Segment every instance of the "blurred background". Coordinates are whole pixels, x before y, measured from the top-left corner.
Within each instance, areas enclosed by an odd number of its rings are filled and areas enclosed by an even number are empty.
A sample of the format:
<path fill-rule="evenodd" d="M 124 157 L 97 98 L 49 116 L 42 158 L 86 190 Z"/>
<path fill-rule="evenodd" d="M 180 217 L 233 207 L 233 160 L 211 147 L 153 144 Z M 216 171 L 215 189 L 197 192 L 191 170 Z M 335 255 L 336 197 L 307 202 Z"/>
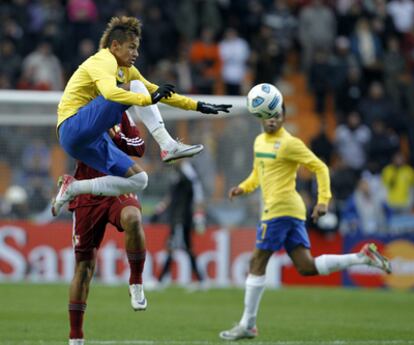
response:
<path fill-rule="evenodd" d="M 385 232 L 405 228 L 412 230 L 414 222 L 406 223 L 413 210 L 414 116 L 414 1 L 356 0 L 322 1 L 274 0 L 200 0 L 150 1 L 140 0 L 118 1 L 83 0 L 13 0 L 0 3 L 0 89 L 61 91 L 70 76 L 81 62 L 96 51 L 99 38 L 109 18 L 114 15 L 136 16 L 143 21 L 143 34 L 137 66 L 146 78 L 156 83 L 172 82 L 182 94 L 223 95 L 244 96 L 253 84 L 265 82 L 273 83 L 283 91 L 288 111 L 288 128 L 306 142 L 331 168 L 334 199 L 331 210 L 338 218 L 343 231 Z M 58 175 L 73 170 L 73 164 L 60 149 L 56 140 L 53 117 L 41 122 L 30 105 L 20 110 L 25 95 L 9 105 L 10 97 L 6 94 L 0 116 L 0 218 L 38 218 L 47 207 Z M 255 224 L 259 213 L 258 196 L 231 205 L 226 202 L 226 191 L 249 174 L 252 157 L 252 142 L 261 129 L 259 121 L 249 117 L 241 107 L 232 116 L 216 118 L 204 115 L 171 119 L 168 108 L 161 108 L 171 133 L 189 143 L 203 143 L 207 149 L 192 161 L 201 178 L 205 189 L 209 221 L 216 223 L 224 222 L 223 207 L 233 214 L 235 224 Z M 149 172 L 151 183 L 142 196 L 145 214 L 151 214 L 154 206 L 165 194 L 172 168 L 161 163 L 157 146 L 142 128 L 148 148 L 143 164 Z M 307 174 L 299 174 L 298 187 L 311 207 L 315 197 L 315 185 Z M 45 98 L 46 113 L 42 107 L 37 113 L 53 115 L 58 97 Z M 16 120 L 17 115 L 25 115 L 24 120 Z"/>
<path fill-rule="evenodd" d="M 137 67 L 147 79 L 156 83 L 172 82 L 181 94 L 216 96 L 242 104 L 249 89 L 257 83 L 272 83 L 282 90 L 287 108 L 287 129 L 302 139 L 330 167 L 333 196 L 329 215 L 310 227 L 327 239 L 337 236 L 411 236 L 414 232 L 413 198 L 414 172 L 414 2 L 410 0 L 242 0 L 171 0 L 167 1 L 125 0 L 13 0 L 0 2 L 0 101 L 0 220 L 26 220 L 39 224 L 52 222 L 48 204 L 56 191 L 55 182 L 60 174 L 73 172 L 74 164 L 59 147 L 55 133 L 55 111 L 59 96 L 68 79 L 80 63 L 96 51 L 98 42 L 108 20 L 115 15 L 135 16 L 143 21 L 143 33 Z M 208 227 L 247 227 L 252 231 L 260 216 L 260 197 L 258 193 L 231 203 L 226 198 L 228 189 L 246 177 L 251 170 L 253 140 L 261 131 L 261 123 L 239 106 L 228 116 L 212 116 L 172 112 L 167 106 L 160 106 L 167 127 L 173 135 L 188 143 L 202 143 L 206 150 L 190 160 L 200 178 L 205 196 L 203 204 Z M 141 196 L 145 223 L 149 222 L 167 193 L 178 168 L 161 163 L 158 147 L 141 125 L 141 133 L 146 140 L 147 152 L 140 161 L 149 173 L 150 184 Z M 316 195 L 316 181 L 305 171 L 300 171 L 296 184 L 310 211 L 314 204 Z M 70 212 L 62 213 L 61 221 L 71 220 Z"/>

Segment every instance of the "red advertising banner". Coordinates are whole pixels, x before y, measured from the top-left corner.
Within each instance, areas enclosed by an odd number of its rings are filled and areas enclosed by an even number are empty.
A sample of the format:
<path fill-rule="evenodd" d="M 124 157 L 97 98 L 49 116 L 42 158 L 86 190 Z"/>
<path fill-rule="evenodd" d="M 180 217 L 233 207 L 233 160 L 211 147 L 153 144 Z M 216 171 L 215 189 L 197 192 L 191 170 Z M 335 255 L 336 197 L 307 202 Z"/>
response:
<path fill-rule="evenodd" d="M 72 231 L 70 222 L 56 222 L 43 225 L 17 221 L 15 222 L 0 222 L 0 280 L 59 281 L 69 281 L 72 277 L 74 266 L 74 260 L 71 235 Z M 249 261 L 255 242 L 255 229 L 228 229 L 210 228 L 204 235 L 193 235 L 194 251 L 197 257 L 197 264 L 210 283 L 215 286 L 244 285 Z M 129 271 L 124 251 L 124 235 L 108 225 L 104 240 L 98 253 L 97 275 L 104 283 L 120 283 L 128 280 Z M 267 286 L 276 287 L 282 284 L 299 284 L 340 285 L 341 281 L 339 274 L 316 278 L 302 277 L 296 272 L 286 252 L 276 253 L 270 260 L 267 269 Z M 164 225 L 146 225 L 147 256 L 143 280 L 147 282 L 155 281 L 166 258 L 165 248 L 169 229 Z M 312 252 L 317 255 L 323 253 L 342 253 L 342 240 L 338 234 L 328 239 L 311 231 Z M 172 279 L 178 284 L 187 284 L 192 278 L 190 262 L 184 251 L 179 250 L 174 253 L 174 263 L 172 269 Z"/>
<path fill-rule="evenodd" d="M 59 281 L 69 281 L 72 277 L 74 266 L 74 259 L 72 247 L 72 231 L 70 222 L 58 222 L 42 225 L 19 221 L 0 222 L 0 280 Z M 214 285 L 225 286 L 231 283 L 243 284 L 254 239 L 254 231 L 245 229 L 234 231 L 212 228 L 202 235 L 194 235 L 194 248 L 197 255 L 197 262 L 201 270 Z M 103 282 L 110 283 L 124 282 L 128 279 L 129 271 L 123 248 L 124 244 L 123 234 L 116 231 L 112 226 L 108 226 L 104 240 L 98 252 L 97 263 L 97 272 L 99 277 Z M 164 225 L 145 225 L 147 248 L 147 255 L 144 276 L 145 281 L 155 280 L 166 257 L 165 249 L 168 236 L 168 228 Z M 177 250 L 174 255 L 174 263 L 172 269 L 172 277 L 176 282 L 184 284 L 192 280 L 189 259 L 183 250 Z M 238 281 L 232 280 L 233 273 Z"/>

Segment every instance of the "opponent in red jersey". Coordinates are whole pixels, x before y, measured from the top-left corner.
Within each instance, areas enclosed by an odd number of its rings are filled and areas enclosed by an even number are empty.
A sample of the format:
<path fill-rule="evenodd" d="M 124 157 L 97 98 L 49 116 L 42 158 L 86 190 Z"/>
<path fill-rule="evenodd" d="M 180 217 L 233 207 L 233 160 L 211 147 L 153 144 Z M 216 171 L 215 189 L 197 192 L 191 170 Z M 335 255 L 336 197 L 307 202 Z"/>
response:
<path fill-rule="evenodd" d="M 97 251 L 102 241 L 106 225 L 110 223 L 116 227 L 118 231 L 125 233 L 125 249 L 130 267 L 129 290 L 131 298 L 131 304 L 134 310 L 145 310 L 147 306 L 147 301 L 144 294 L 142 279 L 142 275 L 145 259 L 145 237 L 142 224 L 141 206 L 135 194 L 129 194 L 116 197 L 99 196 L 88 194 L 78 195 L 69 205 L 69 209 L 73 212 L 73 243 L 76 261 L 75 272 L 70 288 L 69 299 L 69 312 L 70 326 L 69 345 L 83 345 L 83 315 L 85 311 L 90 282 L 94 272 Z M 121 124 L 108 132 L 116 145 L 128 155 L 142 157 L 145 150 L 145 144 L 137 128 L 124 112 Z M 74 177 L 78 180 L 89 179 L 104 176 L 103 174 L 79 161 L 78 161 Z"/>

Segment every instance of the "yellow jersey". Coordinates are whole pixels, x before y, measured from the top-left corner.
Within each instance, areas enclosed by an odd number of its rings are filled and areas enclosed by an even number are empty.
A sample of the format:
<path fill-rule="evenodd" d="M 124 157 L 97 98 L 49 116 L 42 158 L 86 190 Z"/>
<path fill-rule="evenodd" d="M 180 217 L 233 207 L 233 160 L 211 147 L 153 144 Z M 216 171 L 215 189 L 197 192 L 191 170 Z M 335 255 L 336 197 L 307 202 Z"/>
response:
<path fill-rule="evenodd" d="M 306 210 L 304 202 L 296 189 L 296 181 L 297 171 L 300 165 L 304 166 L 308 169 L 316 174 L 318 186 L 318 203 L 322 203 L 327 205 L 331 197 L 329 171 L 327 166 L 318 158 L 314 154 L 301 140 L 293 136 L 286 130 L 282 127 L 276 133 L 272 134 L 262 133 L 255 139 L 254 146 L 254 158 L 253 169 L 248 178 L 238 185 L 243 189 L 245 193 L 253 192 L 256 188 L 261 187 L 264 205 L 262 216 L 263 221 L 278 217 L 288 216 L 304 220 L 306 219 Z"/>
<path fill-rule="evenodd" d="M 126 83 L 132 80 L 140 80 L 145 86 L 151 95 L 159 87 L 155 84 L 151 83 L 144 78 L 135 66 L 127 67 L 119 67 L 115 57 L 107 48 L 101 50 L 83 62 L 74 73 L 68 82 L 63 93 L 62 97 L 58 106 L 58 119 L 57 126 L 70 117 L 76 114 L 80 108 L 87 104 L 99 95 L 101 95 L 106 99 L 123 104 L 130 105 L 146 106 L 152 104 L 150 95 L 131 92 L 118 87 L 116 83 Z M 197 107 L 197 102 L 191 98 L 176 94 L 173 94 L 173 96 L 167 99 L 162 99 L 161 102 L 187 110 L 195 110 Z"/>
<path fill-rule="evenodd" d="M 386 188 L 387 192 L 387 200 L 390 206 L 395 207 L 401 207 L 403 208 L 409 206 L 411 194 L 411 190 L 414 186 L 414 170 L 410 165 L 405 165 L 398 167 L 394 165 L 390 164 L 383 169 L 382 174 L 382 179 L 383 183 Z"/>

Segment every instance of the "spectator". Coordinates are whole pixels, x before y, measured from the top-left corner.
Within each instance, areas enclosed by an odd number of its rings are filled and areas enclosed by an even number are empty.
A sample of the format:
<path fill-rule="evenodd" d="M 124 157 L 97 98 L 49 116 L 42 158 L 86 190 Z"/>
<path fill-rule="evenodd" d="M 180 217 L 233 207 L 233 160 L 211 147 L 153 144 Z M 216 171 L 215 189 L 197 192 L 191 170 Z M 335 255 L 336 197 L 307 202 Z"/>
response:
<path fill-rule="evenodd" d="M 370 185 L 366 179 L 363 178 L 359 180 L 357 187 L 352 195 L 347 201 L 341 215 L 341 221 L 340 230 L 344 233 L 350 233 L 359 232 L 363 234 L 370 235 L 387 231 L 390 215 L 390 211 L 387 205 L 382 198 L 380 194 L 377 194 L 370 189 Z"/>
<path fill-rule="evenodd" d="M 78 48 L 78 52 L 75 57 L 71 60 L 71 64 L 69 68 L 69 74 L 67 75 L 72 75 L 74 72 L 79 66 L 82 63 L 90 56 L 95 52 L 96 48 L 94 43 L 91 39 L 87 38 L 85 38 L 79 42 Z"/>
<path fill-rule="evenodd" d="M 193 0 L 180 0 L 177 6 L 174 19 L 175 27 L 178 32 L 182 38 L 186 41 L 191 41 L 195 39 L 198 26 L 199 26 L 199 21 L 198 16 L 193 14 L 197 13 L 196 4 Z M 185 20 L 182 19 L 185 18 Z"/>
<path fill-rule="evenodd" d="M 350 195 L 351 195 L 358 181 L 360 174 L 345 163 L 344 160 L 338 157 L 331 171 L 331 183 L 332 191 L 337 203 L 338 208 L 341 209 Z"/>
<path fill-rule="evenodd" d="M 373 162 L 376 164 L 378 171 L 381 171 L 384 167 L 390 163 L 391 158 L 399 149 L 400 143 L 399 138 L 392 129 L 386 126 L 386 124 L 381 120 L 375 120 L 372 124 L 371 130 L 372 134 L 370 140 L 368 144 L 368 161 Z"/>
<path fill-rule="evenodd" d="M 328 137 L 327 132 L 327 127 L 326 122 L 322 121 L 321 120 L 320 125 L 319 133 L 311 140 L 311 146 L 310 144 L 311 149 L 315 154 L 317 156 L 329 166 L 331 165 L 332 156 L 334 147 L 332 142 L 330 138 Z"/>
<path fill-rule="evenodd" d="M 5 39 L 0 42 L 0 73 L 7 76 L 11 82 L 18 80 L 19 75 L 22 61 L 21 57 L 17 51 L 16 52 L 16 47 L 14 43 L 11 39 Z"/>
<path fill-rule="evenodd" d="M 364 77 L 368 82 L 375 80 L 381 79 L 381 69 L 382 47 L 380 39 L 373 31 L 370 23 L 367 18 L 360 18 L 356 24 L 355 30 L 351 37 L 351 50 L 356 57 L 362 69 Z"/>
<path fill-rule="evenodd" d="M 175 55 L 175 49 L 177 45 L 175 34 L 168 22 L 163 16 L 160 8 L 155 5 L 150 5 L 147 9 L 144 17 L 143 24 L 142 49 L 143 55 L 145 55 L 145 60 L 154 67 L 159 61 Z"/>
<path fill-rule="evenodd" d="M 220 57 L 218 44 L 215 40 L 213 31 L 208 28 L 203 28 L 202 30 L 200 39 L 193 42 L 190 51 L 190 60 L 193 66 L 193 79 L 196 93 L 207 94 L 213 94 L 217 88 L 220 80 L 220 74 L 222 61 Z"/>
<path fill-rule="evenodd" d="M 181 46 L 178 50 L 178 55 L 177 60 L 174 67 L 177 80 L 176 81 L 177 91 L 181 93 L 191 93 L 193 89 L 193 83 L 191 65 L 189 58 L 189 46 L 183 42 Z"/>
<path fill-rule="evenodd" d="M 320 49 L 315 52 L 313 60 L 310 66 L 309 75 L 309 82 L 310 90 L 313 92 L 315 101 L 315 110 L 317 114 L 321 116 L 325 114 L 326 106 L 326 100 L 330 89 L 332 76 L 330 72 L 331 72 L 330 57 L 328 52 Z"/>
<path fill-rule="evenodd" d="M 330 61 L 330 65 L 331 73 L 329 73 L 330 82 L 334 92 L 335 100 L 339 99 L 341 88 L 346 82 L 348 72 L 351 67 L 357 67 L 357 62 L 355 56 L 351 54 L 350 47 L 350 42 L 348 38 L 343 36 L 341 36 L 336 39 L 335 44 L 335 54 L 331 57 Z"/>
<path fill-rule="evenodd" d="M 344 162 L 348 166 L 356 171 L 360 171 L 363 169 L 366 162 L 366 154 L 367 146 L 371 137 L 371 132 L 369 128 L 361 122 L 361 118 L 358 112 L 351 112 L 348 116 L 346 124 L 339 125 L 335 132 L 335 149 L 339 156 Z"/>
<path fill-rule="evenodd" d="M 407 164 L 403 153 L 399 151 L 393 155 L 392 162 L 383 169 L 382 176 L 383 181 L 387 194 L 387 201 L 394 213 L 398 214 L 410 212 L 413 204 L 412 195 L 414 184 L 414 170 L 411 166 Z"/>
<path fill-rule="evenodd" d="M 26 56 L 23 61 L 23 72 L 21 80 L 19 82 L 19 88 L 39 89 L 58 90 L 62 90 L 63 86 L 63 71 L 60 62 L 57 57 L 53 54 L 51 44 L 44 40 L 43 42 L 39 43 L 35 51 Z"/>
<path fill-rule="evenodd" d="M 200 26 L 204 28 L 208 28 L 215 34 L 213 35 L 218 35 L 223 29 L 222 16 L 218 4 L 219 0 L 214 0 L 212 1 L 201 1 L 200 4 L 201 8 L 200 9 Z"/>
<path fill-rule="evenodd" d="M 225 87 L 225 93 L 231 95 L 241 95 L 241 87 L 246 78 L 247 70 L 247 62 L 249 58 L 250 52 L 249 46 L 245 40 L 239 36 L 237 30 L 233 28 L 229 28 L 225 31 L 223 40 L 220 42 L 219 47 L 220 56 L 222 61 L 222 70 L 221 72 Z"/>
<path fill-rule="evenodd" d="M 265 6 L 261 0 L 249 0 L 245 1 L 231 1 L 231 6 L 229 12 L 229 16 L 230 20 L 236 23 L 242 36 L 247 38 L 248 42 L 253 44 L 256 36 L 260 29 L 263 24 L 263 20 L 266 13 Z"/>
<path fill-rule="evenodd" d="M 312 0 L 310 4 L 302 9 L 299 15 L 299 39 L 302 50 L 302 63 L 306 70 L 309 68 L 313 57 L 317 49 L 322 49 L 328 52 L 332 52 L 332 50 L 336 33 L 336 20 L 333 12 L 329 7 L 325 6 L 321 0 Z"/>
<path fill-rule="evenodd" d="M 337 90 L 335 99 L 336 112 L 338 123 L 343 123 L 345 115 L 353 111 L 357 110 L 358 105 L 364 94 L 365 90 L 365 83 L 363 79 L 359 68 L 352 66 L 347 70 L 347 75 L 345 81 L 340 85 L 338 90 Z"/>
<path fill-rule="evenodd" d="M 281 53 L 283 56 L 283 61 L 285 61 L 286 55 L 293 47 L 297 28 L 297 20 L 289 7 L 286 0 L 273 0 L 273 4 L 269 8 L 264 16 L 263 23 L 272 29 L 272 34 L 274 38 L 277 42 L 280 47 Z"/>
<path fill-rule="evenodd" d="M 270 27 L 262 25 L 257 36 L 253 41 L 253 48 L 252 59 L 254 67 L 254 77 L 255 75 L 254 83 L 257 84 L 266 82 L 274 84 L 278 81 L 283 71 L 284 58 L 284 54 L 274 36 Z"/>
<path fill-rule="evenodd" d="M 411 78 L 414 78 L 414 24 L 410 31 L 405 34 L 403 40 L 402 39 L 403 45 L 403 50 L 404 56 L 406 60 L 411 74 Z"/>
<path fill-rule="evenodd" d="M 372 24 L 373 30 L 380 38 L 383 46 L 385 46 L 389 38 L 395 35 L 396 31 L 392 17 L 388 14 L 386 0 L 375 0 L 375 2 L 372 13 Z"/>
<path fill-rule="evenodd" d="M 69 27 L 71 31 L 71 35 L 69 43 L 72 48 L 76 49 L 75 44 L 85 38 L 93 38 L 95 35 L 94 26 L 98 19 L 98 9 L 94 1 L 95 0 L 69 0 L 67 3 L 67 14 L 69 22 Z"/>
<path fill-rule="evenodd" d="M 406 62 L 403 55 L 400 50 L 399 40 L 395 37 L 390 37 L 387 42 L 387 50 L 384 56 L 384 80 L 386 93 L 391 99 L 393 104 L 399 109 L 403 109 L 403 98 L 407 99 L 412 98 L 413 90 L 412 84 L 410 80 L 406 78 Z"/>
<path fill-rule="evenodd" d="M 375 120 L 380 120 L 389 125 L 396 124 L 397 120 L 396 113 L 392 104 L 389 98 L 387 98 L 384 92 L 384 88 L 382 83 L 376 81 L 370 84 L 367 97 L 365 97 L 359 102 L 358 109 L 361 114 L 364 123 L 371 127 Z"/>
<path fill-rule="evenodd" d="M 412 0 L 393 0 L 388 3 L 388 11 L 392 18 L 395 26 L 398 32 L 402 34 L 406 33 L 413 27 L 414 23 L 414 4 Z"/>
<path fill-rule="evenodd" d="M 349 0 L 339 0 L 335 2 L 336 7 L 338 26 L 337 24 L 338 30 L 338 36 L 350 37 L 353 32 L 356 23 L 359 18 L 363 16 L 364 12 L 363 5 L 361 1 Z"/>

